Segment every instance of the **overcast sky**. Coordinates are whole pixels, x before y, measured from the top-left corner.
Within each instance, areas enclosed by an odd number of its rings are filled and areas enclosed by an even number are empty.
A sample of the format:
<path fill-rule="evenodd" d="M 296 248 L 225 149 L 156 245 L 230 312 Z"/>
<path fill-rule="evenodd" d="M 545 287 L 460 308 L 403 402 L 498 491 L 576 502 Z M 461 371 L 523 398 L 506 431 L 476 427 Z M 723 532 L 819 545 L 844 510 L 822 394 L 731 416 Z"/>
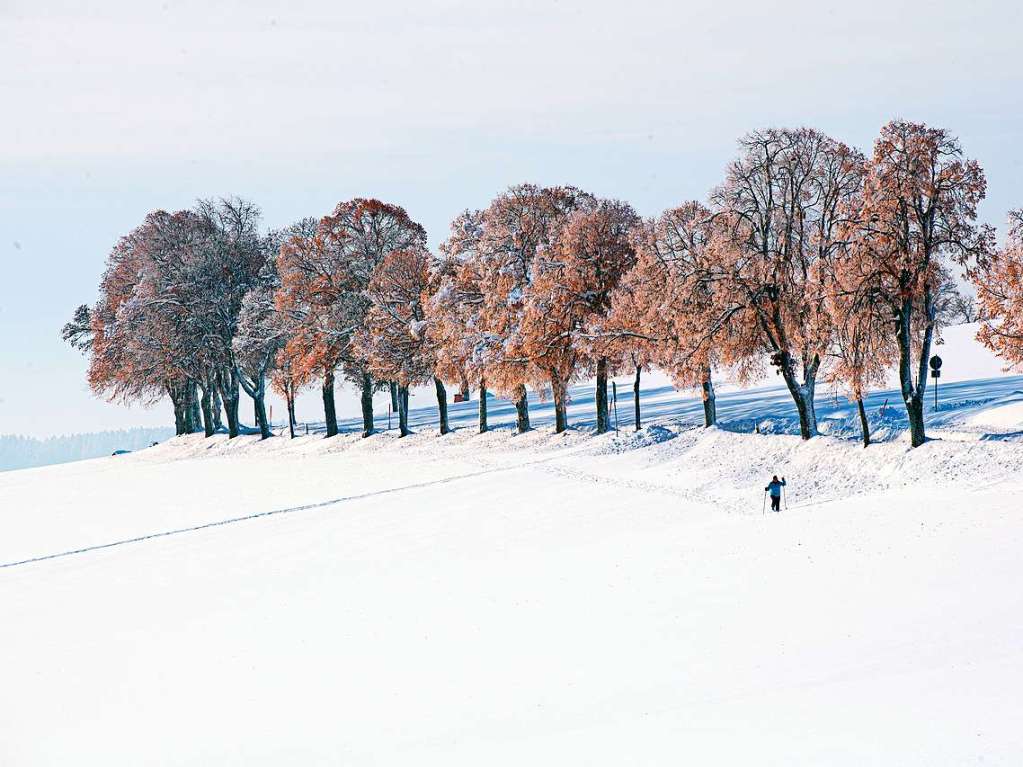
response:
<path fill-rule="evenodd" d="M 989 194 L 981 215 L 1000 226 L 1008 209 L 1023 206 L 1023 54 L 1019 48 L 1023 15 L 1015 2 L 806 2 L 753 0 L 701 2 L 506 2 L 431 0 L 411 2 L 189 2 L 0 0 L 0 432 L 36 435 L 173 423 L 168 405 L 145 410 L 104 403 L 91 396 L 84 382 L 85 360 L 59 341 L 59 330 L 77 304 L 95 301 L 97 283 L 110 247 L 154 209 L 186 208 L 199 196 L 239 194 L 259 203 L 270 226 L 328 212 L 340 199 L 370 195 L 401 204 L 428 229 L 432 246 L 443 240 L 450 220 L 465 207 L 481 207 L 512 182 L 567 183 L 631 201 L 646 216 L 705 193 L 719 178 L 739 135 L 758 127 L 810 125 L 867 150 L 880 125 L 894 116 L 923 121 L 952 130 L 988 173 Z M 299 418 L 320 418 L 315 397 L 300 403 Z M 353 412 L 356 401 L 348 391 L 340 395 L 341 412 Z"/>

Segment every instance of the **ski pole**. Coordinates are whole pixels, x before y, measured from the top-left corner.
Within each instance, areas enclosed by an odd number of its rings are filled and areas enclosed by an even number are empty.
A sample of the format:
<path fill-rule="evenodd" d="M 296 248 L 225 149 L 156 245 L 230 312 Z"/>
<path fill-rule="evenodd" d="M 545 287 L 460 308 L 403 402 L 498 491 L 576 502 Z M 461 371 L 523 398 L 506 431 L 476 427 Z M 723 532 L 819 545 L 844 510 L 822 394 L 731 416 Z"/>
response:
<path fill-rule="evenodd" d="M 762 515 L 766 515 L 766 509 L 767 491 L 765 490 L 763 495 L 762 508 Z"/>
<path fill-rule="evenodd" d="M 785 491 L 785 487 L 783 485 L 782 490 L 782 497 L 785 510 L 787 510 L 787 496 Z"/>

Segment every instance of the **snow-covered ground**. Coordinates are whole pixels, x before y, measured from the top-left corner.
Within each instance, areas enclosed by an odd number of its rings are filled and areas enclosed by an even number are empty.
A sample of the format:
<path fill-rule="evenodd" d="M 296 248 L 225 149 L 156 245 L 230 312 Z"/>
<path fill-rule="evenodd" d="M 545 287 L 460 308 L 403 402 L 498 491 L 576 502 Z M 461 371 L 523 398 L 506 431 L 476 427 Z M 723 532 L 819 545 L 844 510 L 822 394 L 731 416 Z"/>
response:
<path fill-rule="evenodd" d="M 1022 595 L 1023 381 L 973 363 L 979 381 L 950 373 L 930 418 L 934 440 L 914 451 L 904 439 L 898 396 L 880 393 L 868 404 L 884 441 L 865 450 L 856 443 L 848 403 L 822 394 L 819 404 L 831 434 L 805 443 L 792 435 L 794 414 L 782 391 L 764 388 L 721 395 L 721 429 L 696 429 L 701 404 L 654 381 L 642 399 L 649 426 L 637 433 L 627 426 L 632 403 L 625 379 L 619 379 L 619 434 L 592 435 L 588 387 L 573 390 L 572 431 L 554 436 L 545 406 L 534 407 L 535 432 L 514 436 L 506 402 L 491 403 L 495 431 L 479 436 L 471 426 L 476 402 L 453 406 L 457 431 L 441 439 L 432 433 L 431 408 L 414 412 L 417 434 L 400 441 L 392 431 L 363 440 L 353 433 L 269 440 L 184 437 L 132 455 L 0 474 L 0 564 L 36 560 L 0 569 L 0 600 L 6 624 L 0 638 L 0 763 L 15 765 L 420 765 L 866 765 L 1019 764 L 1023 758 L 1023 599 Z M 779 516 L 763 512 L 763 487 L 773 472 L 788 477 L 788 508 Z M 978 350 L 950 338 L 941 354 L 950 368 Z"/>

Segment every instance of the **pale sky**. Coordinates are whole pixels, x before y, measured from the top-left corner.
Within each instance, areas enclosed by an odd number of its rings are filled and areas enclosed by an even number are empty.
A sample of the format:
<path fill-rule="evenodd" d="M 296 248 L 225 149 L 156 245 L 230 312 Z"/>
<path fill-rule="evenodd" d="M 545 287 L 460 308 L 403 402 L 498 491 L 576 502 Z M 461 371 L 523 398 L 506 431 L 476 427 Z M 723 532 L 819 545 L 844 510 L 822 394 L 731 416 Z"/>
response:
<path fill-rule="evenodd" d="M 94 399 L 84 382 L 85 360 L 59 340 L 59 330 L 77 304 L 91 301 L 111 246 L 155 208 L 180 209 L 202 196 L 240 194 L 259 204 L 270 227 L 329 212 L 340 199 L 370 195 L 401 204 L 428 229 L 434 247 L 445 238 L 449 221 L 465 207 L 480 207 L 505 186 L 525 181 L 574 184 L 601 195 L 627 199 L 645 216 L 706 193 L 719 179 L 740 134 L 759 127 L 810 125 L 867 150 L 880 125 L 896 116 L 950 129 L 987 172 L 989 192 L 982 218 L 1001 226 L 1007 209 L 1023 206 L 1023 59 L 1019 41 L 1023 15 L 1017 2 L 762 2 L 718 0 L 711 2 L 507 2 L 423 0 L 416 2 L 162 2 L 0 0 L 0 433 L 44 435 L 141 425 L 173 425 L 168 404 L 144 411 Z M 300 402 L 299 419 L 322 418 L 315 396 Z M 341 412 L 354 412 L 357 402 L 349 391 L 338 392 Z"/>

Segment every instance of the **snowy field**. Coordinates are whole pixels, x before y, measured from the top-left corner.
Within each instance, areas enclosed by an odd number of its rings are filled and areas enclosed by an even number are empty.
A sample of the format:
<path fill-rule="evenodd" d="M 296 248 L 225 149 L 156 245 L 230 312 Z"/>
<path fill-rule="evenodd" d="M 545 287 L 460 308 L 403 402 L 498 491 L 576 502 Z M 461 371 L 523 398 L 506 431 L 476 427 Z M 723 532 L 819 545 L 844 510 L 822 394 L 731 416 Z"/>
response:
<path fill-rule="evenodd" d="M 941 352 L 949 372 L 929 421 L 934 441 L 911 451 L 898 395 L 880 392 L 867 404 L 882 442 L 863 450 L 849 403 L 820 391 L 823 437 L 804 443 L 793 435 L 795 413 L 782 390 L 768 388 L 722 393 L 720 429 L 697 429 L 701 403 L 652 376 L 642 399 L 647 428 L 633 433 L 629 381 L 619 378 L 619 434 L 594 436 L 589 387 L 573 389 L 572 430 L 554 436 L 548 406 L 536 403 L 533 433 L 514 436 L 508 403 L 491 403 L 494 432 L 480 436 L 472 427 L 476 402 L 452 406 L 456 432 L 438 439 L 428 398 L 417 396 L 416 434 L 268 440 L 186 437 L 127 456 L 0 474 L 0 564 L 0 581 L 5 628 L 0 638 L 0 765 L 1013 765 L 1023 763 L 1023 559 L 1023 378 L 1007 376 L 970 341 L 969 328 L 950 331 Z M 789 478 L 786 511 L 763 514 L 763 488 L 773 472 Z"/>

